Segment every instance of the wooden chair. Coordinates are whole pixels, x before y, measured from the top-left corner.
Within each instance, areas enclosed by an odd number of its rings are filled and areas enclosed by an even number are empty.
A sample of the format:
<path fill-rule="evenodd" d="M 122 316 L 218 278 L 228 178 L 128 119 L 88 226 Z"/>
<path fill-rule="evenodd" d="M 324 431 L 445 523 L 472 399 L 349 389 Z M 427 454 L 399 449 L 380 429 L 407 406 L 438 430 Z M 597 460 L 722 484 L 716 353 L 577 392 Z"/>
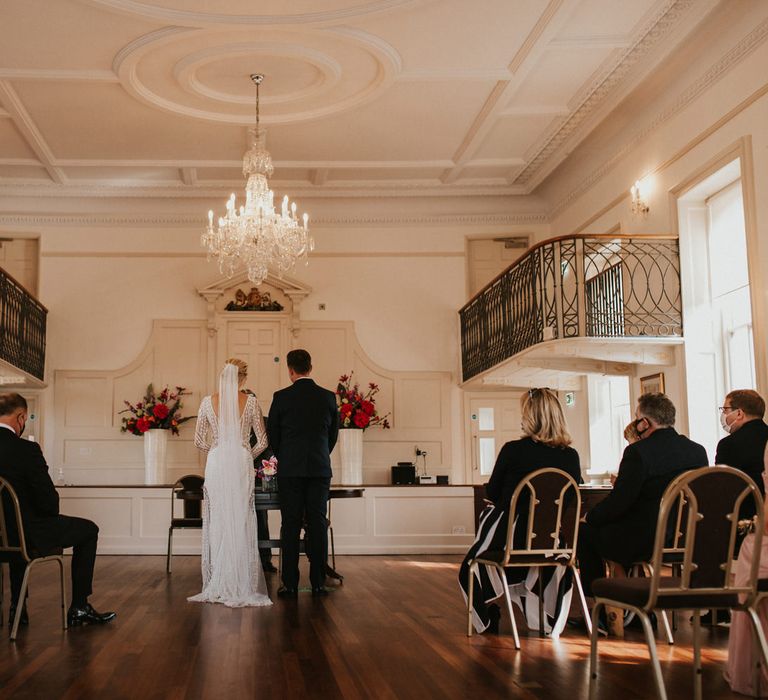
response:
<path fill-rule="evenodd" d="M 7 557 L 20 557 L 26 564 L 16 612 L 12 625 L 10 638 L 13 642 L 16 638 L 26 596 L 29 578 L 32 568 L 37 564 L 45 562 L 57 562 L 60 570 L 61 604 L 63 629 L 67 629 L 67 619 L 65 603 L 66 595 L 66 588 L 62 550 L 58 549 L 48 553 L 39 553 L 28 548 L 24 533 L 21 509 L 17 495 L 9 482 L 0 477 L 0 553 L 7 562 Z"/>
<path fill-rule="evenodd" d="M 730 467 L 705 467 L 685 472 L 672 481 L 663 495 L 656 530 L 650 578 L 599 579 L 593 583 L 595 602 L 592 613 L 593 630 L 591 636 L 590 669 L 590 700 L 595 698 L 597 679 L 597 622 L 600 609 L 605 606 L 632 610 L 641 620 L 648 646 L 659 699 L 667 699 L 649 616 L 652 610 L 693 610 L 694 698 L 702 698 L 701 674 L 700 609 L 713 607 L 748 610 L 748 603 L 740 603 L 739 594 L 747 595 L 747 601 L 754 601 L 759 560 L 755 556 L 748 585 L 739 588 L 732 581 L 731 573 L 741 504 L 748 498 L 754 499 L 758 516 L 755 551 L 759 551 L 763 525 L 762 496 L 754 483 L 745 473 Z M 668 521 L 678 513 L 681 495 L 686 499 L 685 524 L 677 529 L 682 533 L 676 549 L 681 558 L 679 576 L 662 576 Z M 756 615 L 750 615 L 753 626 L 757 624 Z M 762 636 L 762 629 L 754 631 Z"/>
<path fill-rule="evenodd" d="M 203 497 L 203 491 L 204 477 L 197 475 L 186 475 L 177 480 L 173 486 L 171 494 L 171 518 L 168 536 L 167 563 L 167 574 L 172 572 L 172 541 L 174 529 L 201 529 L 203 524 L 201 508 Z M 183 501 L 183 517 L 174 517 L 174 504 L 177 499 Z"/>
<path fill-rule="evenodd" d="M 563 567 L 571 569 L 578 592 L 587 628 L 591 631 L 591 623 L 576 564 L 576 551 L 581 505 L 581 499 L 578 484 L 570 475 L 560 469 L 544 468 L 530 473 L 516 487 L 510 502 L 506 543 L 502 551 L 484 551 L 470 563 L 468 601 L 468 636 L 472 635 L 472 618 L 474 581 L 479 565 L 493 566 L 498 572 L 502 581 L 506 582 L 505 569 L 517 567 Z M 524 527 L 524 545 L 517 550 L 514 545 L 515 520 L 519 509 L 525 502 L 524 493 L 529 501 L 527 522 L 518 523 L 517 527 Z M 515 648 L 521 648 L 508 588 L 504 584 L 504 594 L 513 632 Z M 543 603 L 540 587 L 539 592 L 539 610 L 540 630 L 543 623 Z M 570 507 L 566 500 L 570 490 L 576 507 Z"/>
<path fill-rule="evenodd" d="M 665 538 L 665 545 L 662 555 L 662 564 L 671 568 L 673 576 L 680 576 L 681 567 L 683 559 L 682 543 L 684 539 L 686 524 L 687 503 L 684 493 L 681 493 L 670 519 Z M 623 566 L 615 562 L 608 562 L 608 577 L 628 576 L 633 577 L 643 576 L 650 578 L 652 574 L 652 567 L 650 561 L 633 562 L 626 572 Z M 609 633 L 619 638 L 623 638 L 624 627 L 634 619 L 635 613 L 628 609 L 618 611 L 606 605 Z M 662 621 L 667 641 L 670 645 L 675 644 L 672 629 L 676 629 L 676 622 L 675 611 L 672 609 L 672 623 L 671 627 L 665 610 L 659 610 L 659 616 Z"/>

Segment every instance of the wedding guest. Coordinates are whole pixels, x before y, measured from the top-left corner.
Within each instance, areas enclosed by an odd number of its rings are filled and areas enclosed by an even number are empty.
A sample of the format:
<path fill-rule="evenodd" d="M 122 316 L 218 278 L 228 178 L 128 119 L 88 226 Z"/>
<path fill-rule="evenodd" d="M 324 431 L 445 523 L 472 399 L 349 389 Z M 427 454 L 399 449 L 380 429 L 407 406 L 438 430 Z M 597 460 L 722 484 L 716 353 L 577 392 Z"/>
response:
<path fill-rule="evenodd" d="M 661 497 L 668 484 L 682 471 L 708 465 L 708 459 L 704 447 L 677 433 L 673 427 L 676 415 L 675 406 L 665 394 L 649 393 L 638 397 L 635 426 L 640 439 L 625 448 L 612 492 L 588 512 L 580 528 L 578 543 L 578 557 L 581 577 L 585 593 L 590 596 L 593 581 L 605 576 L 605 561 L 614 561 L 627 569 L 634 563 L 647 560 L 652 552 Z"/>
<path fill-rule="evenodd" d="M 734 692 L 757 697 L 768 697 L 768 669 L 761 662 L 761 671 L 758 681 L 758 687 L 754 687 L 754 674 L 755 660 L 761 652 L 755 643 L 751 625 L 745 612 L 734 611 L 732 615 L 729 636 L 727 665 L 724 676 Z M 748 534 L 742 543 L 735 569 L 735 585 L 742 586 L 748 584 L 753 557 L 757 555 L 760 560 L 758 575 L 760 579 L 768 578 L 768 503 L 766 503 L 764 513 L 765 523 L 760 552 L 755 552 L 753 533 Z M 764 600 L 760 606 L 758 614 L 764 633 L 768 635 L 768 600 Z M 765 448 L 763 458 L 764 471 L 760 477 L 764 489 L 768 480 L 768 447 Z"/>
<path fill-rule="evenodd" d="M 481 515 L 476 537 L 460 568 L 459 581 L 466 602 L 468 589 L 470 562 L 484 552 L 503 549 L 506 543 L 509 505 L 515 488 L 530 473 L 544 467 L 558 468 L 570 474 L 578 483 L 582 483 L 579 455 L 570 445 L 572 441 L 561 406 L 555 393 L 548 388 L 534 388 L 523 394 L 521 400 L 523 438 L 506 443 L 499 452 L 486 492 L 491 505 Z M 473 599 L 473 623 L 476 630 L 497 633 L 500 616 L 500 607 L 491 602 L 503 594 L 503 583 L 492 568 L 481 566 L 478 571 Z M 545 627 L 563 628 L 569 605 L 557 605 L 563 600 L 559 595 L 549 596 L 544 592 L 547 617 Z M 525 580 L 530 590 L 513 592 L 525 595 L 535 595 L 535 581 L 528 580 L 528 569 L 521 567 L 508 570 L 506 583 L 511 586 Z M 556 592 L 563 573 L 560 568 L 547 567 L 543 575 L 546 586 L 553 582 Z M 525 496 L 517 510 L 519 522 L 524 522 L 528 511 L 528 503 Z M 513 540 L 515 547 L 524 545 L 524 528 L 517 528 Z M 557 610 L 564 610 L 564 614 L 553 620 Z M 529 605 L 525 608 L 538 610 L 538 604 Z M 528 620 L 529 628 L 539 626 Z M 517 603 L 521 595 L 514 595 Z"/>
<path fill-rule="evenodd" d="M 768 426 L 763 419 L 765 411 L 765 401 L 756 391 L 745 389 L 733 391 L 726 395 L 720 411 L 720 421 L 723 429 L 728 435 L 719 441 L 716 449 L 715 464 L 732 466 L 743 471 L 753 479 L 764 496 L 765 494 L 762 475 L 763 469 L 763 456 L 768 440 Z M 748 518 L 754 516 L 754 504 L 749 498 L 740 511 L 740 518 Z"/>
<path fill-rule="evenodd" d="M 43 556 L 60 549 L 74 547 L 71 563 L 72 596 L 67 618 L 69 626 L 109 622 L 117 615 L 113 612 L 98 613 L 87 600 L 91 594 L 99 528 L 91 520 L 59 514 L 59 496 L 50 477 L 47 464 L 38 443 L 21 439 L 26 424 L 28 409 L 26 400 L 17 393 L 0 393 L 0 476 L 10 483 L 17 495 L 22 515 L 24 533 L 27 545 Z M 10 617 L 11 625 L 18 605 L 26 563 L 19 557 L 10 561 L 11 597 Z M 12 511 L 8 501 L 5 505 L 6 523 L 12 537 L 16 537 L 16 526 L 8 516 Z M 25 600 L 20 617 L 21 624 L 29 624 Z"/>
<path fill-rule="evenodd" d="M 325 580 L 328 551 L 327 528 L 327 508 L 332 474 L 330 456 L 338 437 L 338 413 L 335 394 L 317 385 L 310 377 L 312 367 L 310 354 L 305 350 L 296 348 L 286 355 L 291 386 L 275 392 L 268 417 L 267 430 L 270 445 L 278 461 L 278 483 L 282 522 L 281 540 L 282 554 L 282 586 L 278 591 L 278 597 L 296 599 L 298 590 L 300 533 L 302 524 L 306 522 L 307 554 L 310 564 L 310 580 L 313 596 L 326 596 Z"/>

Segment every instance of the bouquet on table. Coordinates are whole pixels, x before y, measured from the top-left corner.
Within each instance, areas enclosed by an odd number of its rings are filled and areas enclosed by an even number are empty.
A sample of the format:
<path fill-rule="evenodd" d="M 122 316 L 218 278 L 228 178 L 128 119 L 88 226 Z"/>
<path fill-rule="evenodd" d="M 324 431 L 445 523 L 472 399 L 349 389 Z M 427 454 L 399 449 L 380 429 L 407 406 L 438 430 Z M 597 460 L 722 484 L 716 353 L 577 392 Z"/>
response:
<path fill-rule="evenodd" d="M 277 473 L 277 459 L 274 455 L 267 459 L 261 459 L 261 467 L 257 467 L 257 475 L 261 478 L 262 491 L 266 492 L 275 490 L 275 477 Z"/>
<path fill-rule="evenodd" d="M 348 375 L 342 375 L 339 379 L 336 392 L 340 428 L 348 428 L 364 430 L 374 425 L 378 425 L 384 429 L 391 428 L 388 421 L 389 413 L 383 416 L 379 416 L 375 406 L 375 396 L 380 390 L 379 386 L 372 382 L 368 384 L 368 389 L 364 394 L 361 390 L 358 383 L 352 383 L 353 371 Z"/>
<path fill-rule="evenodd" d="M 169 430 L 175 435 L 179 435 L 179 426 L 185 422 L 191 420 L 194 416 L 181 417 L 180 412 L 182 408 L 181 397 L 190 394 L 184 387 L 177 387 L 172 392 L 167 386 L 157 395 L 153 385 L 149 384 L 143 399 L 134 405 L 128 401 L 124 401 L 127 407 L 118 413 L 128 413 L 132 415 L 122 418 L 121 432 L 128 432 L 134 435 L 142 435 L 151 429 L 162 429 Z"/>

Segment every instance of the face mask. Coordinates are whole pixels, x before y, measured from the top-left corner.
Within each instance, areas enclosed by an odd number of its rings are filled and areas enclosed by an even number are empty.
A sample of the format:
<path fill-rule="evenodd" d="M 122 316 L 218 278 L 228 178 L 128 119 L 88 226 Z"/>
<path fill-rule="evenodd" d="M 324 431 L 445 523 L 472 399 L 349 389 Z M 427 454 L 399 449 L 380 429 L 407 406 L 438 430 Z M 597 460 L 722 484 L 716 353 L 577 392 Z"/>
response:
<path fill-rule="evenodd" d="M 20 421 L 19 420 L 20 427 L 18 435 L 20 438 L 23 434 L 26 426 L 26 420 L 22 425 Z"/>
<path fill-rule="evenodd" d="M 646 418 L 640 418 L 635 421 L 635 429 L 638 435 L 638 436 L 642 437 L 643 433 L 647 431 L 649 426 Z M 641 431 L 640 426 L 641 422 L 645 424 L 645 426 Z"/>
<path fill-rule="evenodd" d="M 721 412 L 720 417 L 720 423 L 722 428 L 727 434 L 731 434 L 731 427 L 727 421 L 727 412 Z"/>

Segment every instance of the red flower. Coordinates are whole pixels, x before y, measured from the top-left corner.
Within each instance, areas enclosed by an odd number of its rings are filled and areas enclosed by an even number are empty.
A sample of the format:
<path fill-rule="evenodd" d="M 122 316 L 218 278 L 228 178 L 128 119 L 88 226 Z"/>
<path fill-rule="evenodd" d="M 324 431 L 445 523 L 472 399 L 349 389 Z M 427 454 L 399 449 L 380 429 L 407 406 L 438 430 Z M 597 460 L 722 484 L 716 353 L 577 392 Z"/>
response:
<path fill-rule="evenodd" d="M 153 413 L 156 419 L 162 420 L 167 417 L 169 413 L 168 407 L 164 404 L 156 404 L 153 409 Z"/>
<path fill-rule="evenodd" d="M 357 411 L 353 417 L 353 422 L 358 428 L 365 429 L 368 425 L 370 421 L 370 417 L 361 411 Z"/>
<path fill-rule="evenodd" d="M 353 412 L 353 408 L 352 404 L 348 403 L 343 403 L 339 408 L 340 414 L 341 412 L 342 417 L 346 417 Z"/>
<path fill-rule="evenodd" d="M 360 409 L 369 417 L 373 415 L 375 411 L 375 407 L 373 403 L 369 401 L 363 400 L 360 405 Z"/>
<path fill-rule="evenodd" d="M 136 422 L 136 426 L 137 430 L 141 433 L 145 433 L 146 431 L 150 429 L 150 424 L 149 420 L 145 417 L 140 417 Z"/>

